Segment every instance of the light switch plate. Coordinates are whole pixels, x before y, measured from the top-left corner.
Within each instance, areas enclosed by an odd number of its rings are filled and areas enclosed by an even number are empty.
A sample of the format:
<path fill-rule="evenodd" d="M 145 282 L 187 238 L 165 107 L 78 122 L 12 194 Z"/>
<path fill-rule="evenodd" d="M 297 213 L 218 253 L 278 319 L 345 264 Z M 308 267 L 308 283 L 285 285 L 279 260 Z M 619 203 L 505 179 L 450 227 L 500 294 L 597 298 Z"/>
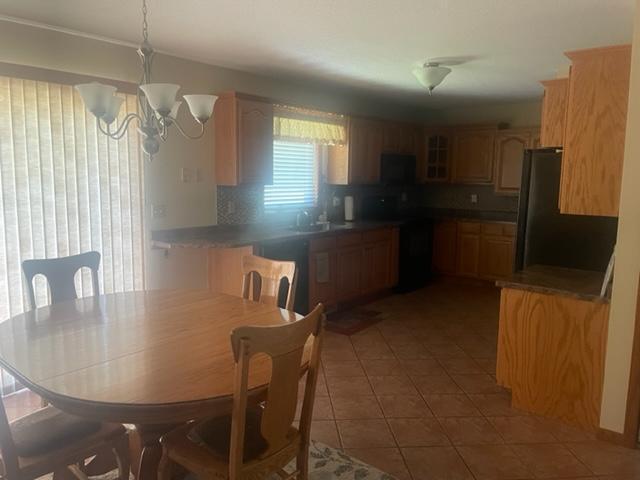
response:
<path fill-rule="evenodd" d="M 193 172 L 190 168 L 182 167 L 181 170 L 181 181 L 184 183 L 191 183 L 193 180 Z"/>
<path fill-rule="evenodd" d="M 166 216 L 166 205 L 164 204 L 153 204 L 152 207 L 152 217 L 155 218 L 165 218 Z"/>
<path fill-rule="evenodd" d="M 472 204 L 477 204 L 478 202 L 478 195 L 476 194 L 471 194 L 470 196 L 470 200 Z"/>

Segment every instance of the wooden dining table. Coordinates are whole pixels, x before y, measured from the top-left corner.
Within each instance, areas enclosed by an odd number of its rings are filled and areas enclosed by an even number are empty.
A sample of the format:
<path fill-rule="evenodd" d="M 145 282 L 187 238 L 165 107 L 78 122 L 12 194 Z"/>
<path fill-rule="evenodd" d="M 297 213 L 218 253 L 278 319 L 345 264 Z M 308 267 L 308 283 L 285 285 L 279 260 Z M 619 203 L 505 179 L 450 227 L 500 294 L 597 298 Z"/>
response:
<path fill-rule="evenodd" d="M 290 311 L 228 295 L 201 290 L 154 290 L 111 294 L 79 299 L 40 308 L 14 317 L 0 324 L 0 366 L 9 372 L 20 382 L 58 408 L 68 413 L 94 420 L 132 424 L 139 456 L 134 472 L 139 479 L 156 479 L 161 450 L 158 438 L 172 428 L 187 421 L 231 412 L 234 364 L 229 338 L 230 332 L 240 325 L 279 325 L 294 321 L 301 317 Z M 269 357 L 257 354 L 252 360 L 249 384 L 254 395 L 259 398 L 269 382 L 271 365 Z"/>

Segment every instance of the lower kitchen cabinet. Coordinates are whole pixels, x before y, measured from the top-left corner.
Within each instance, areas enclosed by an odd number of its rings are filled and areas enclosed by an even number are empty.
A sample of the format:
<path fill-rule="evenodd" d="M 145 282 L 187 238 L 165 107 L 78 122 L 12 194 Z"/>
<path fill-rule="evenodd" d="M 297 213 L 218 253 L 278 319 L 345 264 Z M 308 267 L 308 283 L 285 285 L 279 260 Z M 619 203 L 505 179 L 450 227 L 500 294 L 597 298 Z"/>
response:
<path fill-rule="evenodd" d="M 456 273 L 461 276 L 466 276 L 475 277 L 479 276 L 480 250 L 480 224 L 476 223 L 458 222 L 457 250 L 456 254 L 457 260 L 457 266 Z"/>
<path fill-rule="evenodd" d="M 378 291 L 383 289 L 389 287 L 391 260 L 391 242 L 385 241 L 369 244 L 365 244 L 363 249 L 362 262 L 362 286 L 364 291 Z"/>
<path fill-rule="evenodd" d="M 321 302 L 327 305 L 334 305 L 340 302 L 346 302 L 382 291 L 395 285 L 398 280 L 398 229 L 386 228 L 367 231 L 363 233 L 344 233 L 310 240 L 309 245 L 310 258 L 309 273 L 309 304 L 314 305 Z"/>
<path fill-rule="evenodd" d="M 337 300 L 347 300 L 358 296 L 362 290 L 362 278 L 361 280 L 363 261 L 363 250 L 361 246 L 353 246 L 339 249 L 336 254 L 337 262 L 336 268 L 337 272 L 336 277 Z"/>
<path fill-rule="evenodd" d="M 498 279 L 507 277 L 512 273 L 515 254 L 515 224 L 502 222 L 480 222 L 446 220 L 436 223 L 434 230 L 433 253 L 433 262 L 434 270 L 439 273 L 484 279 Z"/>
<path fill-rule="evenodd" d="M 433 250 L 433 256 L 432 261 L 434 270 L 439 273 L 451 274 L 455 274 L 457 262 L 456 254 L 457 236 L 457 221 L 445 220 L 436 223 L 434 227 Z"/>

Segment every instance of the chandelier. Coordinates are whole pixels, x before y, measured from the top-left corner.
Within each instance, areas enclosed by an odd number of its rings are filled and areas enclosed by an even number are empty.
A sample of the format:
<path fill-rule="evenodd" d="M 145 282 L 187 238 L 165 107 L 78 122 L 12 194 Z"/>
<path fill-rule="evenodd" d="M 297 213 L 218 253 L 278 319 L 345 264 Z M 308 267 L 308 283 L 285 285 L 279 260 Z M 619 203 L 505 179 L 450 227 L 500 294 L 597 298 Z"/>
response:
<path fill-rule="evenodd" d="M 188 134 L 178 121 L 177 116 L 182 102 L 175 99 L 180 85 L 165 83 L 151 83 L 151 70 L 154 52 L 148 40 L 147 6 L 146 0 L 142 0 L 142 30 L 143 40 L 137 52 L 142 62 L 142 78 L 136 92 L 139 106 L 139 113 L 128 113 L 117 128 L 111 128 L 118 115 L 124 98 L 116 95 L 116 87 L 95 82 L 74 86 L 80 94 L 87 109 L 96 117 L 97 127 L 104 134 L 113 139 L 118 140 L 123 137 L 134 118 L 138 123 L 138 130 L 142 137 L 142 148 L 150 158 L 159 151 L 160 140 L 166 141 L 170 126 L 175 126 L 179 133 L 188 139 L 196 139 L 203 136 L 205 123 L 211 117 L 217 96 L 199 94 L 183 95 L 191 113 L 201 130 L 195 135 Z"/>

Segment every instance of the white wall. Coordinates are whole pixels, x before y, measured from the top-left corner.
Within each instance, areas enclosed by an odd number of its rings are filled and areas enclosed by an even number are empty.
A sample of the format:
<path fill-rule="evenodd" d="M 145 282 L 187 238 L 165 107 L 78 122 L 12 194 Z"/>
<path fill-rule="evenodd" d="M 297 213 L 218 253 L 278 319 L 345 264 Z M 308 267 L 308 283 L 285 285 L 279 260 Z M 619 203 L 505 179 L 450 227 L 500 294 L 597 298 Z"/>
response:
<path fill-rule="evenodd" d="M 621 433 L 624 429 L 624 425 L 635 320 L 639 277 L 640 273 L 640 194 L 638 190 L 640 183 L 640 98 L 640 0 L 636 3 L 628 118 L 627 119 L 625 149 L 616 255 L 615 274 L 613 286 L 607 343 L 604 384 L 600 424 L 602 428 Z"/>

